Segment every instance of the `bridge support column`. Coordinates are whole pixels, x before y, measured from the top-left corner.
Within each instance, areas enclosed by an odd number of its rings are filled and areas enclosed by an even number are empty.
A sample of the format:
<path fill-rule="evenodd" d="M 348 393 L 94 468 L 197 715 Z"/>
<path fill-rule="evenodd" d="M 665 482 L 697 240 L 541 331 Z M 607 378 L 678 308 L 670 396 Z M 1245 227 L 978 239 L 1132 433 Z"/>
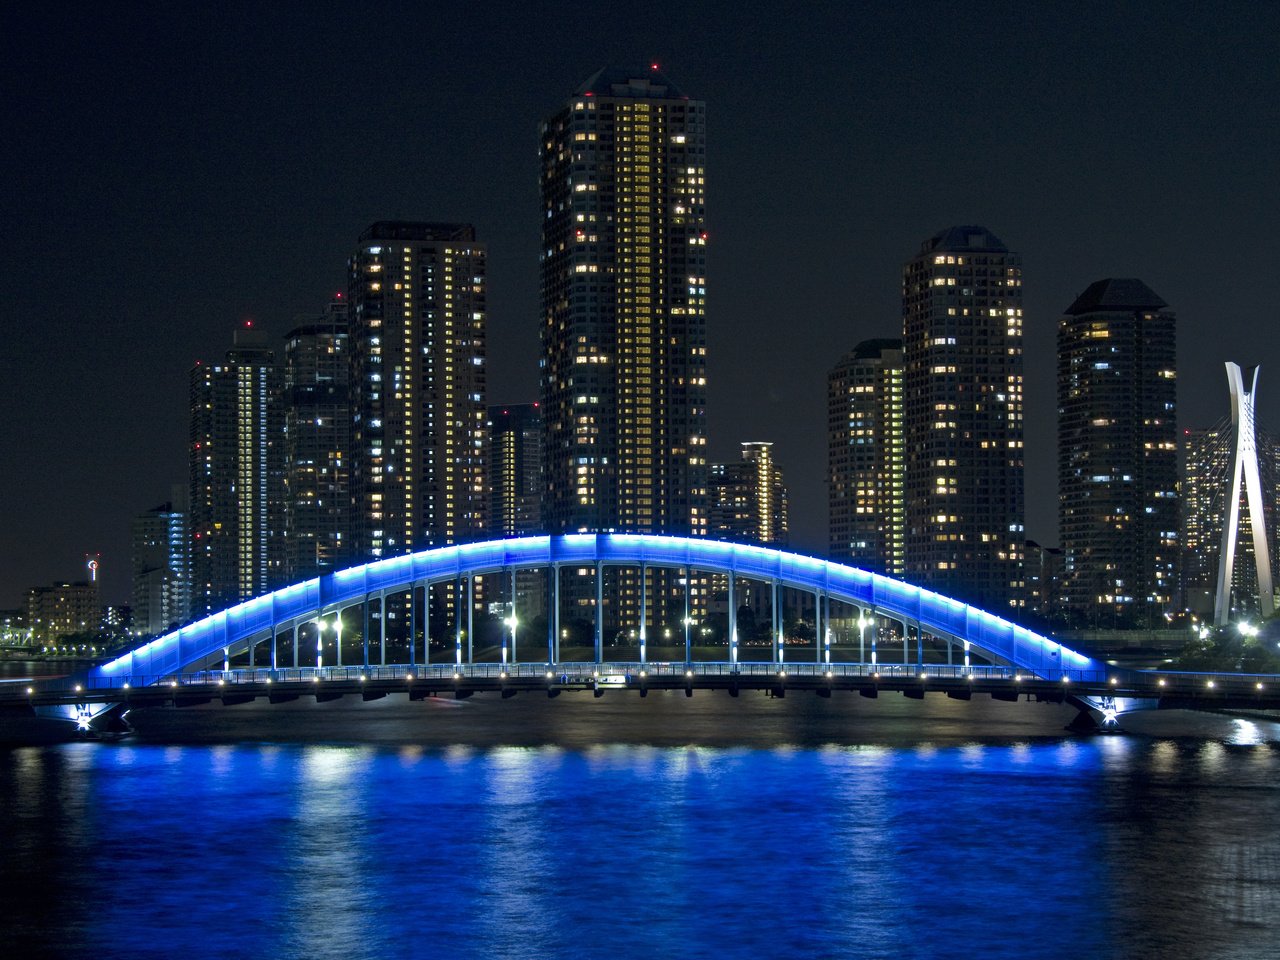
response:
<path fill-rule="evenodd" d="M 735 579 L 734 574 L 731 570 L 728 574 L 728 635 L 731 664 L 737 665 L 738 660 L 738 645 L 735 588 Z"/>
<path fill-rule="evenodd" d="M 229 647 L 223 647 L 223 671 L 225 672 L 229 671 Z"/>
<path fill-rule="evenodd" d="M 362 620 L 363 624 L 362 635 L 362 666 L 367 669 L 369 665 L 369 642 L 370 608 L 371 602 L 370 597 L 366 594 L 362 606 Z"/>
<path fill-rule="evenodd" d="M 516 633 L 518 624 L 516 606 L 516 571 L 513 567 L 510 572 L 510 606 L 509 624 L 510 632 L 510 661 L 513 666 L 516 662 Z M 503 657 L 503 663 L 507 663 L 507 650 L 504 642 Z"/>
<path fill-rule="evenodd" d="M 824 663 L 824 655 L 821 592 L 814 591 L 814 609 L 815 615 L 814 619 L 815 639 L 815 663 Z M 825 662 L 829 663 L 829 649 L 825 657 Z"/>
<path fill-rule="evenodd" d="M 467 626 L 466 630 L 467 638 L 467 664 L 474 664 L 474 574 L 467 577 Z"/>
<path fill-rule="evenodd" d="M 597 560 L 595 567 L 595 585 L 596 589 L 594 649 L 595 653 L 595 663 L 603 663 L 603 564 Z"/>
<path fill-rule="evenodd" d="M 409 659 L 410 668 L 416 666 L 416 652 L 417 602 L 417 586 L 411 583 L 409 589 L 409 621 L 408 625 Z"/>
<path fill-rule="evenodd" d="M 692 572 L 690 567 L 684 567 L 684 614 L 683 618 L 684 634 L 684 659 L 687 666 L 691 661 L 691 628 L 690 605 L 691 578 Z"/>
<path fill-rule="evenodd" d="M 647 635 L 646 631 L 647 615 L 647 565 L 642 563 L 640 568 L 641 592 L 641 599 L 639 633 L 639 658 L 642 665 L 646 663 L 646 647 Z"/>
<path fill-rule="evenodd" d="M 925 664 L 924 662 L 922 632 L 918 621 L 915 625 L 917 648 L 917 658 L 919 666 L 923 672 Z M 904 623 L 904 630 L 906 628 Z"/>
<path fill-rule="evenodd" d="M 550 607 L 548 621 L 548 656 L 550 665 L 558 664 L 560 657 L 560 608 L 559 585 L 560 575 L 558 565 L 552 564 L 549 568 L 549 578 L 547 595 Z"/>
<path fill-rule="evenodd" d="M 340 607 L 335 614 L 334 626 L 335 636 L 336 660 L 338 666 L 343 666 L 342 615 L 342 611 Z"/>
<path fill-rule="evenodd" d="M 380 631 L 380 645 L 379 666 L 386 666 L 386 645 L 387 619 L 387 595 L 386 591 L 381 591 L 379 597 Z"/>
<path fill-rule="evenodd" d="M 783 619 L 780 607 L 781 589 L 779 581 L 775 580 L 771 582 L 771 623 L 775 649 L 775 661 L 781 666 L 785 661 L 785 653 L 783 631 Z"/>
<path fill-rule="evenodd" d="M 430 596 L 431 584 L 428 580 L 422 587 L 422 613 L 421 617 L 423 642 L 424 642 L 423 655 L 423 666 L 429 666 L 431 662 L 430 651 Z"/>
<path fill-rule="evenodd" d="M 454 587 L 455 629 L 455 665 L 460 666 L 462 662 L 462 586 L 461 575 L 455 576 Z"/>

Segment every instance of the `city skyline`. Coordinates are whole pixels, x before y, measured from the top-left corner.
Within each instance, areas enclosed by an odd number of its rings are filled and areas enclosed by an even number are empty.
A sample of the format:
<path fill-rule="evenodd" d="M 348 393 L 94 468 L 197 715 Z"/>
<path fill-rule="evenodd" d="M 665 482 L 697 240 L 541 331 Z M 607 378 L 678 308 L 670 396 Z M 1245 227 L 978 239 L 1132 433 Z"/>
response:
<path fill-rule="evenodd" d="M 899 269 L 924 237 L 955 223 L 982 223 L 1024 257 L 1026 274 L 1027 537 L 1057 544 L 1053 414 L 1054 320 L 1097 277 L 1143 276 L 1180 317 L 1179 427 L 1212 426 L 1230 409 L 1220 370 L 1225 358 L 1263 366 L 1259 423 L 1273 426 L 1280 399 L 1268 386 L 1273 353 L 1255 335 L 1268 318 L 1266 243 L 1278 200 L 1265 161 L 1274 151 L 1271 13 L 1242 8 L 1240 17 L 1192 16 L 1192 7 L 1169 6 L 1154 24 L 1139 10 L 1108 11 L 1083 26 L 1064 14 L 1021 12 L 1008 22 L 977 25 L 943 14 L 923 31 L 908 14 L 824 14 L 804 23 L 779 23 L 768 49 L 756 50 L 755 31 L 713 6 L 658 31 L 630 30 L 607 18 L 567 44 L 545 26 L 517 39 L 497 8 L 473 28 L 448 20 L 436 55 L 419 76 L 408 47 L 392 47 L 387 70 L 409 90 L 397 110 L 366 113 L 365 87 L 343 92 L 317 18 L 266 20 L 255 37 L 228 26 L 165 21 L 58 22 L 59 13 L 10 13 L 8 34 L 31 40 L 5 68 L 46 81 L 17 88 L 21 148 L 7 161 L 10 257 L 25 277 L 9 299 L 11 339 L 0 361 L 9 396 L 1 441 L 11 456 L 0 489 L 7 520 L 0 530 L 0 607 L 17 606 L 26 585 L 81 577 L 84 553 L 102 553 L 105 601 L 127 598 L 129 523 L 183 477 L 185 373 L 196 358 L 216 359 L 232 327 L 251 315 L 279 348 L 296 315 L 313 315 L 342 285 L 352 237 L 373 220 L 394 217 L 475 221 L 490 250 L 490 404 L 537 398 L 537 125 L 572 86 L 606 63 L 658 54 L 665 71 L 707 103 L 711 150 L 708 458 L 726 461 L 744 439 L 772 440 L 793 492 L 793 547 L 825 552 L 825 372 L 860 340 L 900 335 Z M 1113 56 L 1105 83 L 1068 68 L 1158 43 L 1179 53 L 1157 81 Z M 404 143 L 363 153 L 331 136 L 336 123 L 356 132 L 403 130 Z M 989 48 L 1005 54 L 973 74 L 949 68 Z M 206 77 L 180 63 L 193 53 L 210 68 Z M 403 155 L 418 155 L 412 175 L 401 172 Z M 999 114 L 973 105 L 1001 100 Z"/>

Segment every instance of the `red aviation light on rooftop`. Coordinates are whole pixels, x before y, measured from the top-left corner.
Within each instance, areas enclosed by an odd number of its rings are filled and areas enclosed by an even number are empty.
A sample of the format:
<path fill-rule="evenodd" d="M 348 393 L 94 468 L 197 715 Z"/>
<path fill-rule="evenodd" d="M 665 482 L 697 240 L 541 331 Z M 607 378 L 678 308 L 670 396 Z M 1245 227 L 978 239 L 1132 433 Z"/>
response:
<path fill-rule="evenodd" d="M 654 72 L 659 70 L 659 65 L 657 62 L 653 62 L 652 64 L 651 62 L 651 68 Z"/>

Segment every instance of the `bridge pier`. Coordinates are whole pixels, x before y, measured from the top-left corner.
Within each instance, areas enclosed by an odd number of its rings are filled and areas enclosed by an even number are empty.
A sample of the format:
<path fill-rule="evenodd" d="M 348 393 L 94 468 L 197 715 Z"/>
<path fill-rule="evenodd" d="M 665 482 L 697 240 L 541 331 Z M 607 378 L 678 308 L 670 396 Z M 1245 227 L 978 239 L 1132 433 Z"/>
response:
<path fill-rule="evenodd" d="M 1159 708 L 1160 703 L 1158 699 L 1119 697 L 1104 695 L 1072 695 L 1064 699 L 1080 711 L 1068 726 L 1068 730 L 1081 733 L 1122 733 L 1121 718 L 1127 714 Z"/>

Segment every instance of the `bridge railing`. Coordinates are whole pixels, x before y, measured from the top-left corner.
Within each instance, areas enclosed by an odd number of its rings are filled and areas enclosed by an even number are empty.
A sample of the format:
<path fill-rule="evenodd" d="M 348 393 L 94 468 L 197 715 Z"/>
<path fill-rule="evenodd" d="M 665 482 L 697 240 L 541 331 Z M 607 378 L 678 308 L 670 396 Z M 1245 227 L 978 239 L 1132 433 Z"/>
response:
<path fill-rule="evenodd" d="M 584 661 L 551 663 L 543 662 L 453 664 L 448 662 L 390 665 L 216 669 L 176 673 L 140 673 L 107 677 L 65 678 L 37 682 L 41 692 L 66 694 L 157 687 L 231 686 L 256 684 L 337 681 L 449 681 L 460 679 L 544 678 L 554 680 L 591 681 L 606 677 L 637 681 L 644 678 L 787 677 L 874 678 L 893 680 L 922 678 L 992 680 L 1021 678 L 1102 684 L 1119 671 L 1065 671 L 1046 676 L 1007 665 L 888 664 L 788 662 L 696 662 Z M 1184 674 L 1178 676 L 1190 679 L 1213 675 Z"/>

